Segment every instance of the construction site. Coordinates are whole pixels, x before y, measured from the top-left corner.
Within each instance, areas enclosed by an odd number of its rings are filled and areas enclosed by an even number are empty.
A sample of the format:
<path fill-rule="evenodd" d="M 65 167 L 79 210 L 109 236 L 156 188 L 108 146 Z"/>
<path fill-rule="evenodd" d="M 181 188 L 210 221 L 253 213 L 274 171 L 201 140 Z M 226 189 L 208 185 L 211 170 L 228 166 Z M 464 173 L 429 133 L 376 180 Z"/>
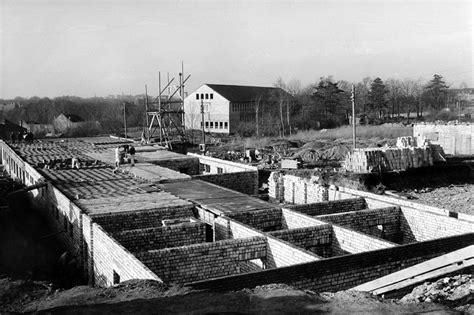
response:
<path fill-rule="evenodd" d="M 114 151 L 117 146 L 133 143 L 127 139 L 97 137 L 54 140 L 12 144 L 1 142 L 2 166 L 12 179 L 23 186 L 36 211 L 40 212 L 62 247 L 74 255 L 82 282 L 91 285 L 109 287 L 133 279 L 148 279 L 169 284 L 177 284 L 192 288 L 225 292 L 274 283 L 284 283 L 293 287 L 317 292 L 346 290 L 362 286 L 363 290 L 388 296 L 422 281 L 449 273 L 472 270 L 474 235 L 474 216 L 464 211 L 452 211 L 428 205 L 421 202 L 325 183 L 318 177 L 275 171 L 269 175 L 269 202 L 256 197 L 259 189 L 259 170 L 254 166 L 191 153 L 185 155 L 172 152 L 158 146 L 136 144 L 136 165 L 123 164 L 119 172 L 113 172 Z M 410 167 L 429 167 L 439 150 L 429 149 L 429 157 L 421 149 L 407 149 L 418 157 L 410 156 Z M 346 168 L 352 160 L 351 168 L 371 167 L 381 155 L 365 151 L 367 157 L 357 159 L 352 155 L 346 159 Z M 80 168 L 72 168 L 67 162 L 51 168 L 50 161 L 69 161 L 74 158 L 81 162 Z M 400 169 L 402 157 L 398 163 L 386 162 L 386 167 Z M 446 259 L 431 260 L 456 251 Z M 391 152 L 392 160 L 397 156 Z"/>

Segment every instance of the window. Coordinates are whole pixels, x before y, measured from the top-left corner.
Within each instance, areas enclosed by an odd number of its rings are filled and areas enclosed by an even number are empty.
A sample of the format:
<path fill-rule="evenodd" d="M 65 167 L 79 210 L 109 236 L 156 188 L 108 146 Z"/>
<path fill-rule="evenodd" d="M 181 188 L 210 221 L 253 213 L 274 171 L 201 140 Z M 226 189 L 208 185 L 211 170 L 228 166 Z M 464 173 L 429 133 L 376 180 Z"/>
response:
<path fill-rule="evenodd" d="M 205 128 L 209 128 L 209 123 L 207 120 L 205 123 Z"/>
<path fill-rule="evenodd" d="M 210 165 L 205 164 L 205 170 L 206 172 L 210 172 Z"/>
<path fill-rule="evenodd" d="M 210 128 L 215 128 L 213 126 L 213 122 L 211 120 L 210 124 Z"/>
<path fill-rule="evenodd" d="M 210 93 L 210 99 L 213 99 L 213 93 Z"/>
<path fill-rule="evenodd" d="M 205 95 L 205 99 L 209 99 L 209 94 L 207 92 Z"/>
<path fill-rule="evenodd" d="M 224 122 L 224 128 L 227 129 L 228 129 L 228 122 Z"/>
<path fill-rule="evenodd" d="M 119 284 L 120 282 L 120 276 L 114 269 L 113 271 L 113 284 Z"/>
<path fill-rule="evenodd" d="M 204 95 L 205 94 L 201 93 L 201 99 L 204 99 Z"/>
<path fill-rule="evenodd" d="M 199 95 L 200 94 L 196 93 L 196 100 L 199 100 Z"/>
<path fill-rule="evenodd" d="M 200 123 L 201 129 L 203 125 L 203 124 L 202 120 Z"/>
<path fill-rule="evenodd" d="M 215 122 L 215 127 L 217 130 L 218 126 L 218 122 Z"/>
<path fill-rule="evenodd" d="M 217 172 L 218 174 L 222 174 L 223 173 L 223 169 L 219 167 L 217 167 Z"/>
<path fill-rule="evenodd" d="M 219 128 L 222 129 L 223 129 L 223 122 L 219 122 Z"/>

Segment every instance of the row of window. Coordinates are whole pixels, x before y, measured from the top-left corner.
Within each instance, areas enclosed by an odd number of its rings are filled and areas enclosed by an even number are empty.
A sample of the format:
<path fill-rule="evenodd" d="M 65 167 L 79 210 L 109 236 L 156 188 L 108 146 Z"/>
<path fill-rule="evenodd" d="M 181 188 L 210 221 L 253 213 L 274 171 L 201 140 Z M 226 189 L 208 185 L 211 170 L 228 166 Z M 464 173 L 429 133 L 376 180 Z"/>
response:
<path fill-rule="evenodd" d="M 228 129 L 228 122 L 220 122 L 206 121 L 205 124 L 205 128 L 220 129 Z M 201 122 L 201 129 L 202 127 L 202 120 Z"/>
<path fill-rule="evenodd" d="M 196 93 L 196 100 L 203 99 L 213 99 L 213 93 L 200 93 L 202 94 Z"/>
<path fill-rule="evenodd" d="M 251 113 L 240 113 L 239 117 L 240 121 L 251 122 L 251 121 L 255 121 L 255 114 Z"/>
<path fill-rule="evenodd" d="M 209 173 L 211 172 L 211 168 L 210 165 L 202 163 L 200 163 L 200 172 L 205 172 Z M 218 174 L 222 174 L 223 172 L 223 168 L 219 167 L 217 167 L 217 172 Z"/>
<path fill-rule="evenodd" d="M 233 102 L 232 107 L 232 111 L 245 111 L 252 110 L 252 112 L 255 108 L 255 104 L 251 103 L 238 103 L 234 104 Z"/>

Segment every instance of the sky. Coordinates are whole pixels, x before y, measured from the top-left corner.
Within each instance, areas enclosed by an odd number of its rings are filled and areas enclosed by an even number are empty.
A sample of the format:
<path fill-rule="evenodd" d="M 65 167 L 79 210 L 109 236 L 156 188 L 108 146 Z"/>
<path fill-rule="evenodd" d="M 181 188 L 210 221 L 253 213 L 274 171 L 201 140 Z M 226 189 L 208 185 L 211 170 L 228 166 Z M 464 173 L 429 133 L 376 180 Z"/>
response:
<path fill-rule="evenodd" d="M 157 95 L 159 70 L 164 82 L 168 73 L 177 80 L 183 61 L 185 76 L 191 75 L 186 85 L 186 91 L 191 92 L 204 83 L 271 86 L 281 77 L 285 82 L 296 78 L 304 85 L 315 83 L 323 76 L 333 76 L 334 80 L 360 81 L 363 77 L 431 80 L 434 73 L 441 74 L 449 85 L 456 87 L 463 82 L 474 88 L 474 62 L 473 1 L 342 0 L 322 1 L 257 1 L 223 0 L 218 1 L 110 0 L 0 0 L 0 98 L 75 95 L 85 97 L 144 93 L 146 83 L 150 95 Z"/>

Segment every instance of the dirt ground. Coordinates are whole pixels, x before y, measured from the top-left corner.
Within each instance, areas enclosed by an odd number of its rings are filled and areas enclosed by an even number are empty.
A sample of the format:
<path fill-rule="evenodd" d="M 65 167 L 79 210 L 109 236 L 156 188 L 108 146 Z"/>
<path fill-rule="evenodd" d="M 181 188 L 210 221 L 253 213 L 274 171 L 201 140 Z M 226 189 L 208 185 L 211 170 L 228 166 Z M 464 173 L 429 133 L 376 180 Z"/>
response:
<path fill-rule="evenodd" d="M 450 185 L 446 187 L 441 187 L 429 189 L 419 189 L 411 192 L 418 200 L 426 204 L 446 209 L 452 211 L 474 215 L 474 184 L 465 184 L 463 185 Z"/>
<path fill-rule="evenodd" d="M 343 291 L 335 293 L 316 293 L 309 291 L 298 290 L 292 287 L 282 284 L 267 285 L 235 292 L 221 293 L 202 291 L 193 291 L 187 288 L 179 287 L 169 287 L 157 282 L 145 280 L 136 280 L 124 282 L 114 287 L 108 288 L 92 288 L 85 286 L 76 287 L 65 291 L 54 291 L 45 283 L 4 279 L 0 279 L 0 312 L 46 312 L 50 314 L 106 314 L 127 313 L 134 314 L 181 313 L 199 314 L 206 313 L 231 313 L 235 314 L 250 313 L 280 314 L 293 313 L 323 313 L 344 314 L 351 313 L 368 314 L 434 313 L 441 314 L 458 314 L 455 310 L 442 305 L 433 303 L 407 302 L 402 302 L 395 300 L 385 300 L 366 293 L 351 291 Z"/>

